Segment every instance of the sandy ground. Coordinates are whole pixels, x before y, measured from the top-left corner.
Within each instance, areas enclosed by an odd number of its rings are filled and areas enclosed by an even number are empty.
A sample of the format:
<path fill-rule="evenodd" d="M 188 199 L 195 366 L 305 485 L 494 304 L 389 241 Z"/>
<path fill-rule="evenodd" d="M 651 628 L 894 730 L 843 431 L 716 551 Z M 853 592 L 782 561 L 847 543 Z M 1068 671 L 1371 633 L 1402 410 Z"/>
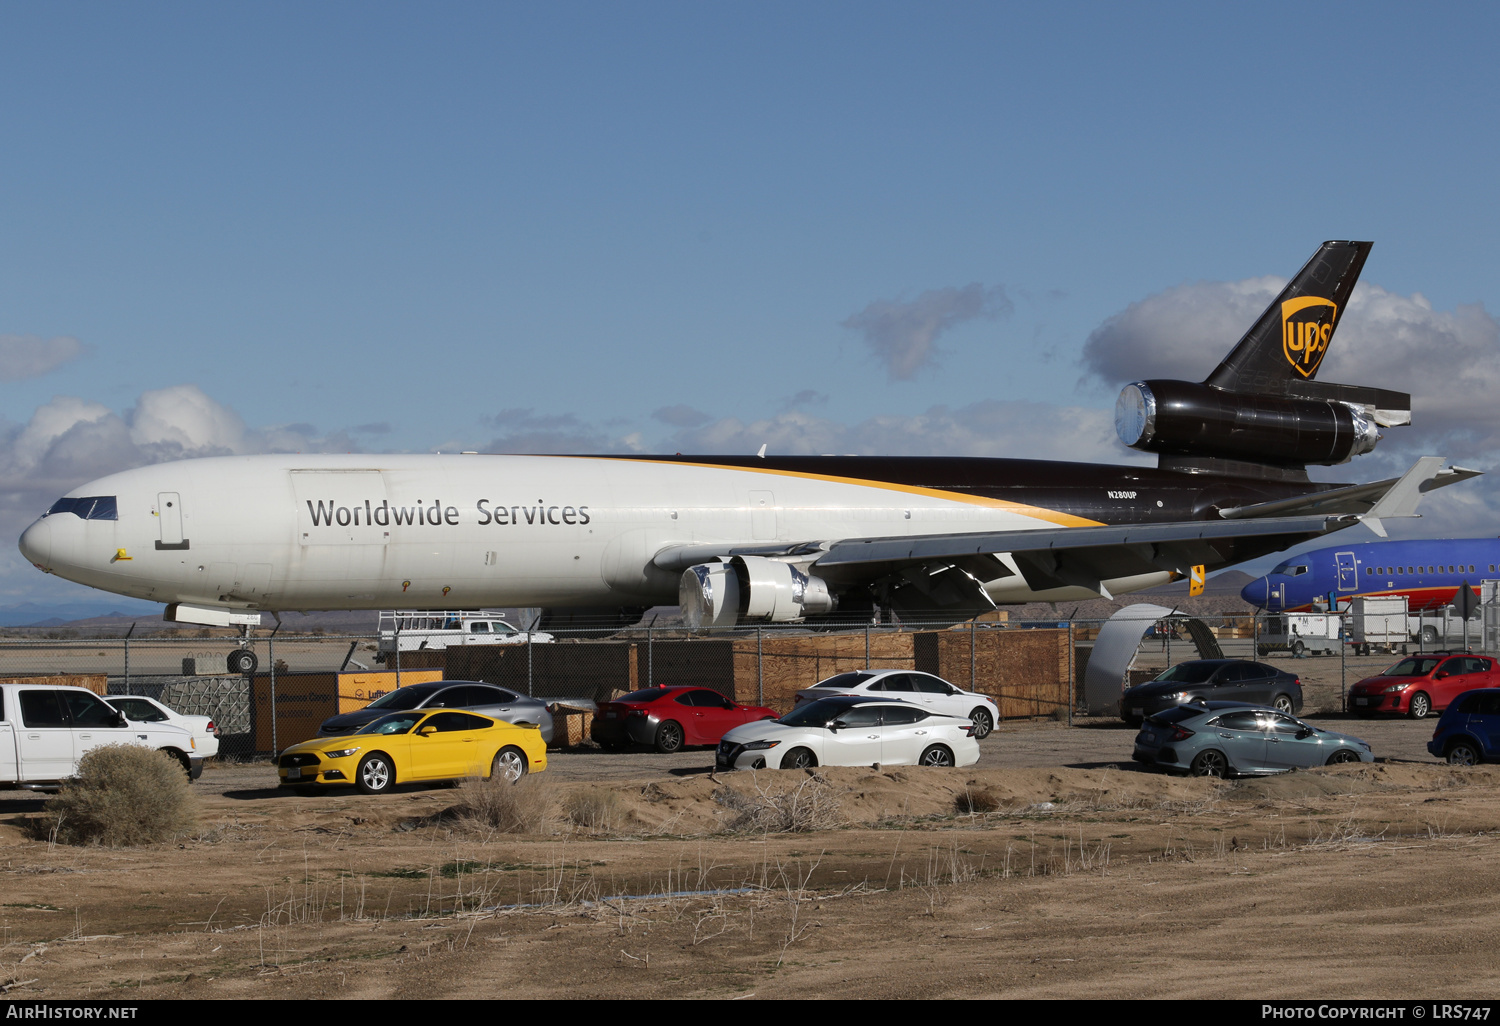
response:
<path fill-rule="evenodd" d="M 1023 997 L 1484 998 L 1500 983 L 1490 937 L 1500 924 L 1500 877 L 1486 869 L 1500 854 L 1500 768 L 1455 769 L 1420 757 L 1233 782 L 1166 777 L 1099 754 L 1129 732 L 1103 727 L 996 732 L 979 767 L 953 770 L 844 769 L 712 776 L 697 765 L 637 762 L 601 777 L 586 756 L 563 756 L 516 791 L 547 820 L 528 834 L 466 828 L 440 814 L 464 796 L 458 788 L 407 788 L 377 799 L 348 794 L 307 797 L 277 793 L 270 766 L 212 767 L 199 783 L 202 829 L 171 844 L 135 849 L 66 848 L 27 836 L 46 799 L 9 792 L 0 803 L 0 857 L 5 863 L 0 980 L 8 998 L 467 997 Z M 748 806 L 795 802 L 825 828 L 779 834 L 742 823 Z M 1389 733 L 1391 750 L 1415 750 L 1432 724 L 1368 723 Z"/>

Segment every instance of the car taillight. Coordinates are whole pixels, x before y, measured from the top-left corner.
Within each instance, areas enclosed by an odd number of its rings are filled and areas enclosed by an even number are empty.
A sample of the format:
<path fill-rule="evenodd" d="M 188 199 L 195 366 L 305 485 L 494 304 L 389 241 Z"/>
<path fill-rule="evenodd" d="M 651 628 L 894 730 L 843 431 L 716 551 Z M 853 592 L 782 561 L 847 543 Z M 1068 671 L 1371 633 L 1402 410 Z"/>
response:
<path fill-rule="evenodd" d="M 1169 739 L 1172 741 L 1182 741 L 1192 736 L 1194 732 L 1179 726 L 1174 726 L 1172 734 Z"/>
<path fill-rule="evenodd" d="M 975 732 L 975 725 L 971 723 L 967 725 L 965 732 L 968 737 L 973 737 Z"/>
<path fill-rule="evenodd" d="M 1294 676 L 1294 685 L 1300 688 L 1302 687 L 1300 677 Z"/>
<path fill-rule="evenodd" d="M 626 711 L 626 715 L 630 717 L 643 717 L 647 715 L 646 709 L 633 708 Z"/>
<path fill-rule="evenodd" d="M 215 725 L 212 720 L 209 720 L 206 727 L 207 732 L 211 734 L 217 734 L 217 729 Z"/>

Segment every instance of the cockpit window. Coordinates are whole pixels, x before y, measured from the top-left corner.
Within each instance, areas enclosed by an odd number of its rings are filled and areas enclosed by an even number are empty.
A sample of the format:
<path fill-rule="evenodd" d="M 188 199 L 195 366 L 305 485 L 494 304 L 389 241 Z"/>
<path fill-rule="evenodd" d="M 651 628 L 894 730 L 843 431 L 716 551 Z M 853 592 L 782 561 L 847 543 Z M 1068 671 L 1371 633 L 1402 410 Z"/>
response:
<path fill-rule="evenodd" d="M 50 515 L 62 513 L 71 513 L 85 520 L 117 520 L 117 496 L 90 496 L 88 497 L 67 497 L 57 500 L 44 515 Z"/>
<path fill-rule="evenodd" d="M 1308 565 L 1296 565 L 1288 563 L 1283 563 L 1274 568 L 1272 573 L 1290 576 L 1296 576 L 1305 574 L 1310 571 Z"/>

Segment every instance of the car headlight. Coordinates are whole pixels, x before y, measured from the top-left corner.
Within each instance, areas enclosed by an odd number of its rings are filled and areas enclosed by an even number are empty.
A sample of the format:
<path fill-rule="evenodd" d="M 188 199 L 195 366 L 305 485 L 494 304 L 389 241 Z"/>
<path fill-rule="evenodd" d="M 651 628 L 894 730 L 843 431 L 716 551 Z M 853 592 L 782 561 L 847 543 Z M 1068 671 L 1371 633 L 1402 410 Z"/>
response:
<path fill-rule="evenodd" d="M 747 751 L 772 749 L 780 744 L 780 741 L 755 741 L 745 745 L 743 750 Z"/>
<path fill-rule="evenodd" d="M 1408 684 L 1390 685 L 1384 689 L 1384 693 L 1402 692 L 1408 689 L 1412 685 Z"/>
<path fill-rule="evenodd" d="M 350 748 L 325 752 L 324 755 L 330 759 L 337 759 L 347 757 L 352 755 L 359 751 L 359 746 Z"/>

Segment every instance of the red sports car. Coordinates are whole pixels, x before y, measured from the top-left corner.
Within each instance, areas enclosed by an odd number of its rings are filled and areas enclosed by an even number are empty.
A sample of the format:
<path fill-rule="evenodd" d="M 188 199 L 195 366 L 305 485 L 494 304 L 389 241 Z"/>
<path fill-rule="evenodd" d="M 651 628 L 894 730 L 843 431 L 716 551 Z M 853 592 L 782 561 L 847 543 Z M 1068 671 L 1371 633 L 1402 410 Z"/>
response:
<path fill-rule="evenodd" d="M 1349 710 L 1358 715 L 1381 713 L 1403 714 L 1415 719 L 1422 719 L 1430 712 L 1444 710 L 1460 694 L 1473 689 L 1500 687 L 1500 671 L 1494 658 L 1466 654 L 1428 653 L 1404 658 L 1381 674 L 1361 680 L 1352 686 L 1349 693 Z"/>
<path fill-rule="evenodd" d="M 599 704 L 590 731 L 592 739 L 607 749 L 619 749 L 631 743 L 653 746 L 660 753 L 678 752 L 684 745 L 717 745 L 725 732 L 744 723 L 777 718 L 781 714 L 767 707 L 742 706 L 708 688 L 678 686 L 649 688 L 629 693 L 614 701 Z"/>

